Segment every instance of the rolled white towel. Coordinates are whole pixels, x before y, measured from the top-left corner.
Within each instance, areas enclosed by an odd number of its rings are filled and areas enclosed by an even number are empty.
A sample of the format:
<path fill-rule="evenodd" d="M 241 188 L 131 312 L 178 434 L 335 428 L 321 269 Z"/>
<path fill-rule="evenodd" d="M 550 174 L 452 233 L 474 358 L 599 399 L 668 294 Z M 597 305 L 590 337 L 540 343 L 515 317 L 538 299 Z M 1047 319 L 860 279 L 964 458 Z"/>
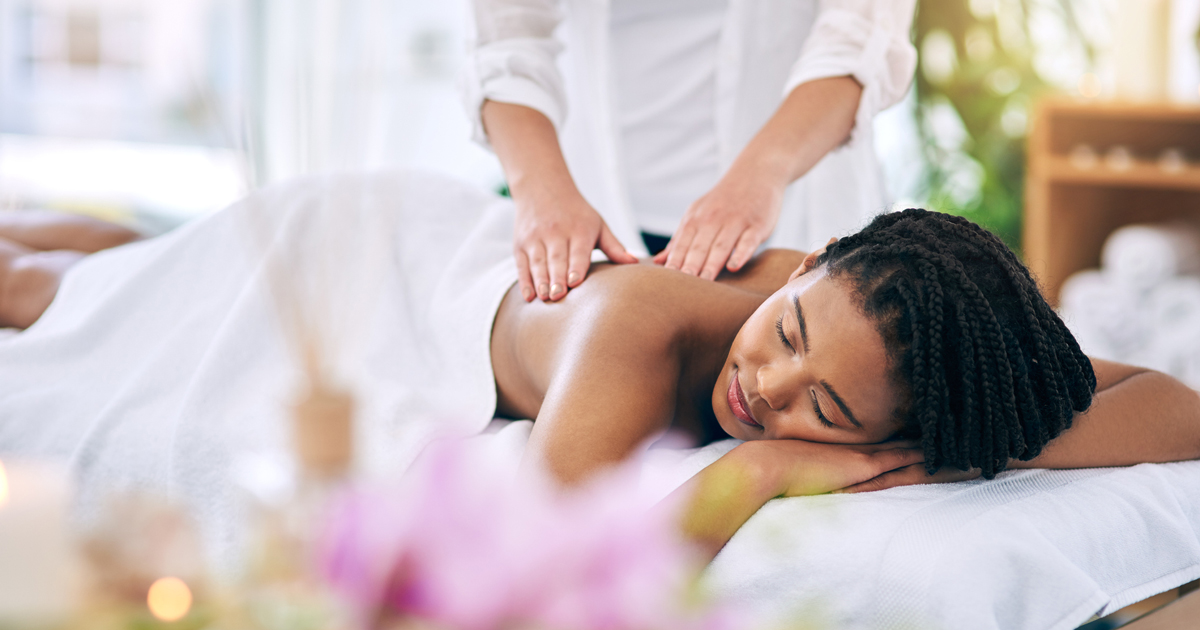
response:
<path fill-rule="evenodd" d="M 1152 331 L 1144 298 L 1137 290 L 1126 284 L 1118 282 L 1105 273 L 1091 270 L 1074 274 L 1064 282 L 1060 295 L 1059 313 L 1076 338 L 1084 352 L 1095 357 L 1123 362 L 1148 343 Z"/>
<path fill-rule="evenodd" d="M 1200 272 L 1200 230 L 1191 225 L 1183 223 L 1166 223 L 1162 224 L 1141 224 L 1122 227 L 1107 238 L 1102 251 L 1102 266 L 1107 274 L 1119 282 L 1143 290 L 1148 289 L 1174 276 Z"/>
<path fill-rule="evenodd" d="M 1147 301 L 1155 337 L 1165 339 L 1173 345 L 1186 346 L 1193 350 L 1200 347 L 1200 277 L 1185 276 L 1170 279 L 1153 288 L 1150 292 Z"/>
<path fill-rule="evenodd" d="M 1200 293 L 1200 277 L 1176 277 L 1168 280 L 1151 289 L 1146 298 L 1147 309 L 1152 332 L 1152 339 L 1127 360 L 1132 364 L 1144 366 L 1172 375 L 1195 387 L 1200 379 Z"/>

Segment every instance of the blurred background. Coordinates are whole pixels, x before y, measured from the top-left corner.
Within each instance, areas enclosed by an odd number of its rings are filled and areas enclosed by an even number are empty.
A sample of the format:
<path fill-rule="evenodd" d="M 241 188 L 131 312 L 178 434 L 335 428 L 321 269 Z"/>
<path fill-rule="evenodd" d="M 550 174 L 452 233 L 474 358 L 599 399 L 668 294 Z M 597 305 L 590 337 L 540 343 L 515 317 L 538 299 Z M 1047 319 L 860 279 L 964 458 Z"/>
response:
<path fill-rule="evenodd" d="M 231 202 L 246 189 L 317 169 L 415 166 L 446 172 L 496 189 L 503 182 L 495 157 L 470 143 L 455 81 L 464 58 L 465 0 L 0 0 L 0 206 L 64 208 L 163 229 Z M 1197 47 L 1200 0 L 920 0 L 913 35 L 922 61 L 907 100 L 877 118 L 877 145 L 892 198 L 899 204 L 920 205 L 961 213 L 995 230 L 1014 247 L 1020 248 L 1026 141 L 1034 102 L 1055 93 L 1082 99 L 1108 99 L 1117 93 L 1122 53 L 1119 30 L 1125 4 L 1162 6 L 1167 36 L 1163 99 L 1200 105 L 1200 57 Z"/>

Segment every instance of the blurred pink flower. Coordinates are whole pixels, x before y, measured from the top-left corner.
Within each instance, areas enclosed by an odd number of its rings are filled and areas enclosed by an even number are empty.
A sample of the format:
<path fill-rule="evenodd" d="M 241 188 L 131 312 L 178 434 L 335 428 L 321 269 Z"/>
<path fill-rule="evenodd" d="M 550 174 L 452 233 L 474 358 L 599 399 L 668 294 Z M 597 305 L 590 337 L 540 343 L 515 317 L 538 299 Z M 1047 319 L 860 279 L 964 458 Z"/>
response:
<path fill-rule="evenodd" d="M 360 488 L 349 492 L 335 503 L 319 553 L 325 577 L 360 611 L 363 624 L 370 627 L 383 613 L 419 618 L 456 630 L 487 630 L 504 627 L 531 627 L 570 630 L 676 629 L 721 630 L 733 627 L 726 612 L 696 602 L 693 591 L 699 567 L 692 549 L 676 534 L 672 509 L 653 508 L 640 497 L 635 471 L 622 469 L 576 490 L 564 493 L 530 479 L 518 484 L 469 458 L 464 447 L 451 443 L 434 445 L 400 488 Z"/>

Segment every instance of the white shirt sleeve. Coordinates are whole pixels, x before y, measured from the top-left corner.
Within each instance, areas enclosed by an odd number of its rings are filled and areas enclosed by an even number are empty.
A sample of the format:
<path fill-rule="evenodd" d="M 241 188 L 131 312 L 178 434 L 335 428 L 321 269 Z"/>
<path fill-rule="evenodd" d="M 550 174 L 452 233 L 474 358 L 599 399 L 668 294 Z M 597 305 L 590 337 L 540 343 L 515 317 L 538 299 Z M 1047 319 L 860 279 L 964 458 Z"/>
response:
<path fill-rule="evenodd" d="M 468 58 L 462 78 L 462 89 L 468 115 L 473 127 L 472 139 L 484 146 L 489 146 L 481 117 L 481 108 L 485 100 L 525 105 L 544 114 L 557 128 L 561 128 L 567 109 L 563 79 L 555 61 L 562 50 L 562 44 L 554 36 L 554 31 L 563 18 L 559 0 L 471 0 L 473 34 L 468 41 Z"/>
<path fill-rule="evenodd" d="M 850 75 L 864 87 L 857 112 L 851 143 L 869 129 L 875 114 L 900 101 L 907 91 L 916 68 L 917 52 L 909 38 L 916 0 L 822 0 L 816 20 L 804 45 L 799 59 L 793 66 L 784 90 L 785 97 L 798 85 L 816 79 Z"/>

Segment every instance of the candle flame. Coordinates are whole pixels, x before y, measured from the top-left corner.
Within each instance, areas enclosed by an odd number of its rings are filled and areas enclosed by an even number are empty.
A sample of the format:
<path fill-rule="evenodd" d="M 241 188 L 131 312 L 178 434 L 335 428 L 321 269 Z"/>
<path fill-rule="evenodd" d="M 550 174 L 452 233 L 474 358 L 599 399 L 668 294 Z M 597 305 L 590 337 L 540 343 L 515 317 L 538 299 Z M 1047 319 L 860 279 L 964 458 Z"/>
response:
<path fill-rule="evenodd" d="M 192 605 L 193 597 L 189 587 L 180 579 L 173 577 L 164 577 L 155 581 L 149 589 L 147 596 L 147 604 L 150 611 L 157 619 L 166 622 L 173 622 L 183 618 L 189 612 Z"/>
<path fill-rule="evenodd" d="M 0 509 L 8 502 L 10 494 L 8 475 L 2 461 L 0 461 Z"/>

